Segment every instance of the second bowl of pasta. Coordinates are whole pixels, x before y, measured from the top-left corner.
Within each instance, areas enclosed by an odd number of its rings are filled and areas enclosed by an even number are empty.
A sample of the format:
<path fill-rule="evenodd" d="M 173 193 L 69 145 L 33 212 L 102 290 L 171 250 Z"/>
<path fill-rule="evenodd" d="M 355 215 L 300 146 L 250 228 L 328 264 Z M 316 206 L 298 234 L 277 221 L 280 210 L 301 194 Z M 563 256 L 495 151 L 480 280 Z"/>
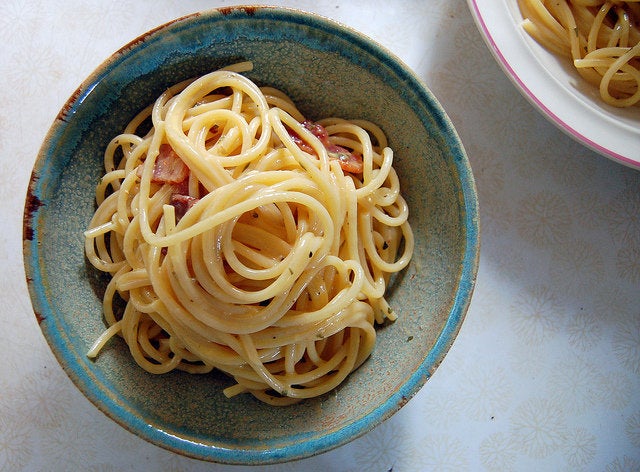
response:
<path fill-rule="evenodd" d="M 591 1 L 573 0 L 549 1 L 527 0 L 467 0 L 479 30 L 498 63 L 525 98 L 551 122 L 573 139 L 608 158 L 634 168 L 640 168 L 640 29 L 638 25 L 640 10 L 637 2 L 595 0 Z"/>

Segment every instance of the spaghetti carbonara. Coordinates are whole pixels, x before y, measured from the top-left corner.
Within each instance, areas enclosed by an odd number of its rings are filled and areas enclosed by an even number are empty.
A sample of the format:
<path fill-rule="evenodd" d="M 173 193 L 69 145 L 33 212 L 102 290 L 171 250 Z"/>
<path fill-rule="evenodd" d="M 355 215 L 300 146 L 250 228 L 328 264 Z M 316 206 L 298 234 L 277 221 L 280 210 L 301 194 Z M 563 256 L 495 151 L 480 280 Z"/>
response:
<path fill-rule="evenodd" d="M 569 57 L 582 77 L 599 88 L 600 96 L 605 103 L 618 107 L 627 107 L 640 103 L 640 0 L 619 1 L 589 0 L 517 0 L 524 18 L 523 27 L 529 34 L 547 49 L 559 55 Z"/>
<path fill-rule="evenodd" d="M 85 254 L 94 267 L 111 275 L 103 300 L 104 317 L 108 327 L 87 353 L 93 359 L 113 335 L 123 336 L 135 361 L 150 373 L 161 374 L 177 369 L 201 374 L 218 368 L 236 381 L 223 391 L 228 397 L 247 392 L 268 403 L 282 405 L 323 394 L 337 386 L 371 354 L 376 338 L 375 324 L 397 318 L 383 297 L 391 275 L 408 266 L 414 245 L 406 201 L 401 197 L 398 177 L 392 166 L 393 154 L 381 129 L 369 122 L 332 118 L 314 122 L 306 120 L 285 94 L 270 87 L 260 87 L 241 74 L 252 66 L 244 62 L 171 87 L 109 143 L 105 153 L 105 174 L 96 190 L 97 209 L 86 232 Z"/>

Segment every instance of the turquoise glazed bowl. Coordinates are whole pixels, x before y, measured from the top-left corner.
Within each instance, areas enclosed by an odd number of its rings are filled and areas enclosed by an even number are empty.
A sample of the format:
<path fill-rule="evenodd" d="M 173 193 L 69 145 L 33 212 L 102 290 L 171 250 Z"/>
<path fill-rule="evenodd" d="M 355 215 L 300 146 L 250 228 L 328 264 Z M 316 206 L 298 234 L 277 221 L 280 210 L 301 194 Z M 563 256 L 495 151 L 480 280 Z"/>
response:
<path fill-rule="evenodd" d="M 121 48 L 84 81 L 56 117 L 38 156 L 27 193 L 24 220 L 24 261 L 34 311 L 43 334 L 57 358 L 74 383 L 99 409 L 128 430 L 157 445 L 186 456 L 228 464 L 268 464 L 304 458 L 338 447 L 371 430 L 406 404 L 434 372 L 457 335 L 470 301 L 477 271 L 479 248 L 478 212 L 475 185 L 465 152 L 450 121 L 436 99 L 414 74 L 393 55 L 359 33 L 321 17 L 295 10 L 267 7 L 234 7 L 194 14 L 155 29 Z M 389 137 L 403 191 L 409 205 L 417 244 L 411 265 L 393 282 L 387 296 L 400 319 L 378 329 L 378 342 L 371 357 L 333 392 L 289 407 L 268 407 L 248 395 L 227 399 L 221 392 L 231 381 L 221 374 L 193 375 L 180 372 L 151 376 L 136 365 L 120 338 L 111 341 L 94 362 L 85 357 L 87 350 L 104 329 L 100 297 L 105 283 L 84 260 L 83 235 L 94 209 L 94 188 L 100 177 L 104 147 L 134 116 L 173 83 L 243 60 L 253 61 L 254 69 L 246 75 L 258 83 L 278 87 L 290 95 L 305 115 L 313 119 L 328 116 L 368 119 L 380 125 Z"/>

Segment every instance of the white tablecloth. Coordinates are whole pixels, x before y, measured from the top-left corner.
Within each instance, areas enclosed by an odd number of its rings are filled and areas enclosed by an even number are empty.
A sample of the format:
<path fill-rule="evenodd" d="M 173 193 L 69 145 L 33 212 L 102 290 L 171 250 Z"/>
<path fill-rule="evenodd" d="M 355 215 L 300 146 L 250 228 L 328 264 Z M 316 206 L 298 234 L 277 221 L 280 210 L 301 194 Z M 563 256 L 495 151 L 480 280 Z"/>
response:
<path fill-rule="evenodd" d="M 640 173 L 591 152 L 555 128 L 519 94 L 494 61 L 476 29 L 464 0 L 361 0 L 345 2 L 308 0 L 271 2 L 317 12 L 350 25 L 388 47 L 416 71 L 443 104 L 464 141 L 477 180 L 482 227 L 482 251 L 477 287 L 465 324 L 445 361 L 426 385 L 396 416 L 356 441 L 328 453 L 293 464 L 270 466 L 263 470 L 347 471 L 482 470 L 510 471 L 638 471 L 640 465 Z M 206 1 L 72 1 L 64 2 L 4 0 L 0 6 L 0 196 L 3 230 L 0 234 L 0 471 L 132 470 L 235 471 L 243 467 L 217 466 L 178 456 L 138 439 L 102 414 L 81 395 L 57 364 L 40 331 L 29 302 L 22 263 L 21 240 L 23 203 L 31 168 L 44 135 L 64 101 L 98 64 L 137 35 L 178 16 L 234 2 Z"/>

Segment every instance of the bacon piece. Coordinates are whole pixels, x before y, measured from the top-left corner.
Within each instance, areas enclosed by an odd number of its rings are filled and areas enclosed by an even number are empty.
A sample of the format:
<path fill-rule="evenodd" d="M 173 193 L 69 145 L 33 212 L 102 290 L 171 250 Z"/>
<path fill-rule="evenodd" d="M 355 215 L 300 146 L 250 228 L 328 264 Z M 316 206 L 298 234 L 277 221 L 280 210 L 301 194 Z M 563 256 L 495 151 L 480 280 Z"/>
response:
<path fill-rule="evenodd" d="M 303 126 L 319 139 L 327 151 L 330 159 L 338 160 L 343 171 L 356 174 L 363 172 L 363 163 L 361 155 L 350 151 L 343 147 L 330 142 L 328 133 L 324 127 L 318 123 L 308 120 L 302 122 Z M 303 151 L 316 156 L 316 154 L 312 147 L 295 133 L 291 131 L 289 133 L 296 145 Z"/>
<path fill-rule="evenodd" d="M 199 199 L 191 196 L 175 193 L 171 195 L 170 204 L 174 206 L 175 210 L 176 221 L 178 221 L 185 215 L 187 211 L 195 205 L 199 200 Z"/>
<path fill-rule="evenodd" d="M 319 124 L 309 120 L 302 121 L 302 125 L 321 141 L 325 146 L 328 141 L 328 134 L 326 130 L 323 126 Z"/>
<path fill-rule="evenodd" d="M 337 159 L 343 171 L 355 174 L 363 173 L 363 163 L 362 156 L 354 153 L 343 147 L 333 144 L 325 145 L 330 159 Z"/>
<path fill-rule="evenodd" d="M 296 134 L 290 131 L 290 135 L 294 143 L 303 151 L 309 154 L 316 155 L 316 154 L 313 148 L 301 138 Z"/>
<path fill-rule="evenodd" d="M 169 144 L 162 144 L 159 148 L 159 153 L 155 160 L 152 177 L 152 181 L 156 183 L 179 184 L 185 181 L 189 175 L 189 169 L 186 165 Z M 142 168 L 139 168 L 137 173 L 139 177 L 142 175 Z"/>

